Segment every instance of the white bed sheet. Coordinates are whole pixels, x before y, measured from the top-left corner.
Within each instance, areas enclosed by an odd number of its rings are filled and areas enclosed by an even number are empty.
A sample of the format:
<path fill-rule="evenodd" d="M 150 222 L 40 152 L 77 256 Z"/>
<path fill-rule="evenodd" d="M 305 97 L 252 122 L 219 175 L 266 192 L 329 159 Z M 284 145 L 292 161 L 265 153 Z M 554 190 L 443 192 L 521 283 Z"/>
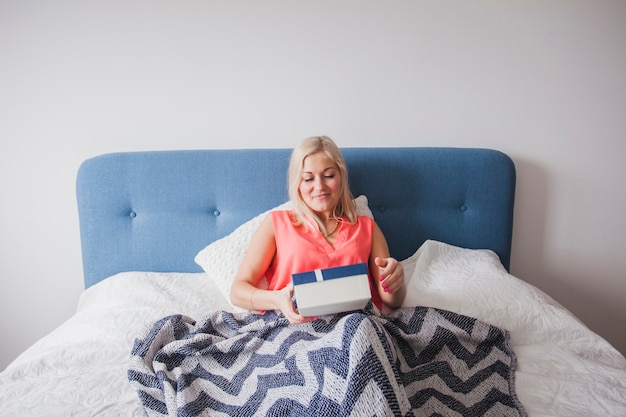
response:
<path fill-rule="evenodd" d="M 507 273 L 492 252 L 462 249 L 429 240 L 408 260 L 403 261 L 409 285 L 409 293 L 405 305 L 423 305 L 441 308 L 472 316 L 510 331 L 512 347 L 517 356 L 516 391 L 529 416 L 626 416 L 626 359 L 609 344 L 586 327 L 565 309 L 542 292 Z M 65 323 L 24 352 L 0 374 L 0 416 L 143 416 L 135 392 L 126 379 L 127 360 L 134 338 L 147 326 L 166 315 L 180 313 L 199 319 L 212 310 L 233 310 L 213 282 L 205 274 L 128 272 L 115 275 L 87 289 L 81 296 L 76 314 Z"/>
<path fill-rule="evenodd" d="M 128 382 L 126 376 L 128 360 L 133 341 L 146 327 L 166 315 L 182 313 L 194 317 L 200 317 L 213 309 L 225 309 L 229 307 L 212 281 L 202 274 L 128 272 L 115 275 L 89 288 L 81 295 L 75 315 L 51 333 L 40 340 L 14 360 L 0 376 L 0 416 L 31 417 L 52 416 L 56 417 L 83 416 L 144 416 L 135 391 Z"/>

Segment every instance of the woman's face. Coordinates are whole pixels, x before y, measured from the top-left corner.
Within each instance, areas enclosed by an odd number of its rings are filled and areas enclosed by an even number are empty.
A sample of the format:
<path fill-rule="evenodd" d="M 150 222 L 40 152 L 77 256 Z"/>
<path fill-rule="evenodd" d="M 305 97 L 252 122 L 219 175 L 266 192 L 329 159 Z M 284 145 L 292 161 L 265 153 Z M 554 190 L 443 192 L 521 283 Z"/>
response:
<path fill-rule="evenodd" d="M 340 172 L 333 160 L 328 157 L 322 151 L 308 156 L 304 159 L 302 173 L 299 186 L 299 190 L 302 198 L 306 205 L 317 214 L 320 218 L 325 219 L 333 215 L 333 210 L 341 197 L 341 188 L 342 180 Z"/>

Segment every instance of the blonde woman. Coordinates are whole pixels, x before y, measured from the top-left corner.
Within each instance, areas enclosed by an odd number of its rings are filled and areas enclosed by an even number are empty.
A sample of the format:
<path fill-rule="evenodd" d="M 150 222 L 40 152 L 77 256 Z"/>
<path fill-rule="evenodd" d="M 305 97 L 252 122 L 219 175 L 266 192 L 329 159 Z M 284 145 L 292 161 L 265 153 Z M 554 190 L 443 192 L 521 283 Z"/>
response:
<path fill-rule="evenodd" d="M 293 149 L 289 167 L 289 194 L 293 209 L 284 211 L 274 211 L 264 219 L 253 237 L 249 248 L 241 264 L 231 290 L 230 297 L 234 305 L 251 310 L 280 310 L 293 325 L 313 320 L 315 317 L 302 317 L 292 303 L 293 291 L 290 276 L 294 273 L 364 262 L 368 264 L 372 301 L 379 309 L 400 307 L 406 294 L 403 268 L 397 260 L 391 257 L 385 237 L 373 218 L 357 215 L 353 196 L 349 188 L 347 167 L 338 146 L 327 136 L 317 136 L 305 139 Z M 267 277 L 268 289 L 257 288 L 262 277 Z"/>

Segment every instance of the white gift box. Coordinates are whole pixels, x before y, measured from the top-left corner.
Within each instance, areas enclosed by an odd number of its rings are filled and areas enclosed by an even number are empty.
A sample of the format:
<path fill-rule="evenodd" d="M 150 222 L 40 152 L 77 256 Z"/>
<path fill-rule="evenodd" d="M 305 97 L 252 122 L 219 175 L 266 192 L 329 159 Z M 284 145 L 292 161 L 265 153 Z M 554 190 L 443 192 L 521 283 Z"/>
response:
<path fill-rule="evenodd" d="M 355 310 L 363 309 L 371 298 L 371 294 L 366 262 L 338 267 L 292 274 L 292 279 L 298 311 L 303 316 L 317 316 Z"/>

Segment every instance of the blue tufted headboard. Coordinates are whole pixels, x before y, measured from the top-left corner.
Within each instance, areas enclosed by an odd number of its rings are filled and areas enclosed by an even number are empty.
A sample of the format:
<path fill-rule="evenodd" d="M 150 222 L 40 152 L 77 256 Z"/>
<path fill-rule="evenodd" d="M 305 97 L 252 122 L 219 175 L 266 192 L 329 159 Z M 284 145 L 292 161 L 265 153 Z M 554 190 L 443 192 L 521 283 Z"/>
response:
<path fill-rule="evenodd" d="M 77 175 L 77 192 L 85 286 L 90 286 L 116 273 L 125 271 L 202 272 L 193 260 L 197 252 L 211 242 L 228 234 L 245 221 L 287 200 L 286 182 L 290 149 L 240 149 L 234 150 L 150 151 L 105 154 L 84 161 Z M 511 159 L 499 151 L 484 149 L 415 147 L 411 148 L 342 148 L 348 166 L 351 188 L 355 196 L 366 194 L 376 220 L 387 237 L 392 255 L 400 260 L 409 256 L 428 238 L 467 248 L 486 248 L 496 252 L 507 270 L 510 262 L 516 170 Z"/>

